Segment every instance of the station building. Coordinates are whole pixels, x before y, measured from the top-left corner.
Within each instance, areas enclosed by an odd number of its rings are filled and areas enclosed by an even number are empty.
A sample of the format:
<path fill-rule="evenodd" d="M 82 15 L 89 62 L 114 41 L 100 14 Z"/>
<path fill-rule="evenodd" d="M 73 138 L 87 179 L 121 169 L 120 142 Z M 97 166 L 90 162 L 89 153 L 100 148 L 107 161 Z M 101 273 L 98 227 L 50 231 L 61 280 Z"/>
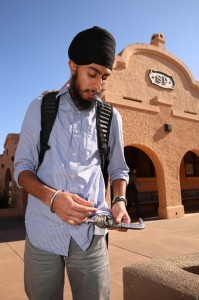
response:
<path fill-rule="evenodd" d="M 123 121 L 124 143 L 124 150 L 127 163 L 130 169 L 136 166 L 139 185 L 139 197 L 143 211 L 154 210 L 160 218 L 171 218 L 182 217 L 191 209 L 196 212 L 199 207 L 199 117 L 199 82 L 195 81 L 190 71 L 182 61 L 166 50 L 164 34 L 152 34 L 150 44 L 130 44 L 120 53 L 116 57 L 112 74 L 107 83 L 107 87 L 104 93 L 104 100 L 110 103 L 120 111 Z M 0 209 L 0 216 L 24 215 L 26 206 L 27 194 L 23 189 L 19 189 L 13 179 L 13 161 L 19 137 L 19 134 L 8 134 L 4 146 L 4 151 L 0 158 L 0 195 L 4 195 L 8 200 L 8 208 Z"/>

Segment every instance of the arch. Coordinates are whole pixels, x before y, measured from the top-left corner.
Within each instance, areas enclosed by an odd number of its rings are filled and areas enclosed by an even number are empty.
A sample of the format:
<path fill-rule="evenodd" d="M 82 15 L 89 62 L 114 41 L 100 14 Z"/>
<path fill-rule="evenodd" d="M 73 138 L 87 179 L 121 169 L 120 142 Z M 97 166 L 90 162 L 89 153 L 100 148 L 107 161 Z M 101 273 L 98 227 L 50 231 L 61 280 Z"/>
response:
<path fill-rule="evenodd" d="M 180 179 L 181 197 L 182 203 L 184 206 L 185 213 L 187 213 L 197 211 L 198 213 L 199 207 L 199 155 L 198 157 L 199 151 L 197 150 L 190 150 L 185 153 L 181 161 L 179 175 Z"/>
<path fill-rule="evenodd" d="M 185 172 L 186 177 L 199 177 L 199 158 L 197 154 L 193 151 L 189 151 L 187 152 L 186 152 L 183 158 L 184 162 L 184 166 Z"/>
<path fill-rule="evenodd" d="M 148 177 L 146 178 L 153 177 L 153 178 L 156 176 L 155 171 L 154 165 L 151 159 L 147 153 L 138 147 L 132 146 L 126 146 L 124 149 L 125 156 L 127 164 L 130 170 L 136 168 L 139 175 L 139 177 Z"/>
<path fill-rule="evenodd" d="M 168 61 L 182 71 L 190 85 L 190 86 L 198 91 L 199 89 L 199 82 L 196 81 L 189 70 L 183 62 L 175 56 L 165 50 L 153 45 L 143 44 L 138 44 L 140 43 L 136 44 L 131 44 L 129 45 L 122 51 L 117 55 L 116 54 L 114 69 L 117 70 L 126 69 L 128 65 L 131 56 L 135 54 L 152 54 L 156 56 L 156 57 L 160 57 Z"/>
<path fill-rule="evenodd" d="M 157 208 L 161 201 L 160 196 L 163 191 L 165 192 L 164 174 L 162 165 L 159 159 L 156 154 L 153 150 L 146 146 L 137 144 L 131 145 L 126 145 L 124 149 L 125 157 L 128 165 L 131 170 L 135 167 L 137 171 L 138 182 L 140 186 L 138 190 L 138 197 L 141 202 L 141 212 L 143 208 L 148 208 L 147 214 L 152 213 L 151 209 L 153 209 L 153 216 L 157 216 L 158 212 Z M 145 171 L 146 176 L 140 176 L 140 168 L 142 167 L 140 161 L 136 161 L 136 153 L 139 153 L 139 151 L 144 153 L 148 158 L 148 164 L 146 172 Z M 147 163 L 146 159 L 143 163 Z M 161 194 L 160 192 L 160 186 L 161 187 Z M 134 159 L 132 158 L 134 153 Z M 141 156 L 144 158 L 144 155 Z M 142 175 L 144 175 L 144 171 L 143 173 Z M 150 176 L 148 176 L 150 172 Z M 146 214 L 146 212 L 143 213 Z"/>

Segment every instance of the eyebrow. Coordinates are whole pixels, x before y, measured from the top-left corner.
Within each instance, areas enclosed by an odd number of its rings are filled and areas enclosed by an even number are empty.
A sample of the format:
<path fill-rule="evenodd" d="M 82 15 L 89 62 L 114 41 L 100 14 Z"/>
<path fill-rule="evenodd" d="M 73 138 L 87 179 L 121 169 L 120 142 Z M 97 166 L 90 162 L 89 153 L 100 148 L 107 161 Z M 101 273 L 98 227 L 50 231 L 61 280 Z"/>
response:
<path fill-rule="evenodd" d="M 106 73 L 102 74 L 104 73 L 102 72 L 98 69 L 94 67 L 89 66 L 91 67 L 88 68 L 94 71 L 100 75 L 101 75 L 105 76 L 103 75 L 107 76 L 111 75 L 111 71 L 110 73 Z"/>

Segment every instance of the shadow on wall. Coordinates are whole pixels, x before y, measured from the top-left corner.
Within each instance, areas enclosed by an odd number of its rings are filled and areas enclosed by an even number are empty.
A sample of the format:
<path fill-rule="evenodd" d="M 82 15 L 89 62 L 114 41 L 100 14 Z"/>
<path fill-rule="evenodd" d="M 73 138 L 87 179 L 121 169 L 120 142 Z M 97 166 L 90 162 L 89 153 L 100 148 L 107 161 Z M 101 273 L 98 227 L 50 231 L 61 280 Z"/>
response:
<path fill-rule="evenodd" d="M 0 243 L 11 242 L 16 241 L 25 240 L 25 235 L 26 235 L 24 219 L 23 217 L 17 217 L 13 218 L 0 218 Z"/>

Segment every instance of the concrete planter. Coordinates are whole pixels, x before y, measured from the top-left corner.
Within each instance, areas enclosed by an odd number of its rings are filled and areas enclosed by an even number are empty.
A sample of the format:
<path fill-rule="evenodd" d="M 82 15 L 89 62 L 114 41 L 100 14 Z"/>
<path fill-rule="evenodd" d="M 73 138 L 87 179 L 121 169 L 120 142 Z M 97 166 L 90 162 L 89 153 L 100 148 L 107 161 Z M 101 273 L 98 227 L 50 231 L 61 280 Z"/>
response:
<path fill-rule="evenodd" d="M 137 264 L 123 268 L 123 288 L 124 300 L 163 300 L 192 299 L 199 299 L 199 253 L 195 253 L 191 254 L 183 255 L 173 257 L 152 259 L 151 261 Z"/>

